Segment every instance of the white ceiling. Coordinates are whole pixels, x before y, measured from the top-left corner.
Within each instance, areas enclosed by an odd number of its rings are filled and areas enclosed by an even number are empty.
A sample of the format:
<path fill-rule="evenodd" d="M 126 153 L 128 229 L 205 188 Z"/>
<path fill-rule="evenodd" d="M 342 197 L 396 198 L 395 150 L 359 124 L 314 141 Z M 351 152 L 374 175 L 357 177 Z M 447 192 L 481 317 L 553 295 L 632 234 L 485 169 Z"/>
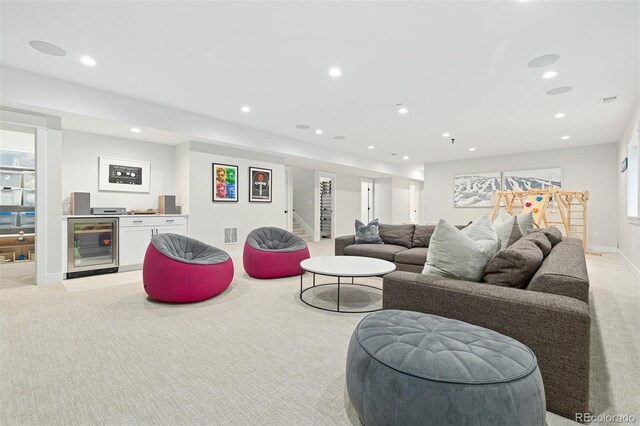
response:
<path fill-rule="evenodd" d="M 634 1 L 528 1 L 480 2 L 120 2 L 2 2 L 2 64 L 202 114 L 380 160 L 417 167 L 425 162 L 613 142 L 618 140 L 640 96 L 640 5 Z M 45 56 L 28 46 L 30 40 L 43 40 L 59 45 L 69 53 L 66 57 Z M 546 53 L 560 54 L 560 60 L 551 66 L 535 69 L 526 67 L 529 60 Z M 547 90 L 563 85 L 573 86 L 573 92 L 555 96 L 544 95 Z M 77 59 L 87 53 L 99 62 L 95 68 L 84 67 Z M 341 66 L 344 76 L 333 80 L 326 74 L 330 66 Z M 410 111 L 405 117 L 398 114 L 393 104 L 404 100 Z M 598 103 L 600 98 L 620 94 L 619 101 L 608 105 Z M 559 72 L 555 79 L 543 80 L 540 75 L 549 68 Z M 454 146 L 440 135 L 449 131 L 456 140 Z M 247 104 L 253 109 L 249 114 L 240 113 L 240 106 Z M 294 128 L 301 123 L 313 126 L 305 131 Z M 567 114 L 562 120 L 553 117 L 558 111 Z M 324 135 L 314 135 L 314 128 L 323 128 Z M 333 140 L 334 135 L 345 135 L 346 141 Z M 559 140 L 562 135 L 571 135 L 570 141 Z M 402 154 L 412 158 L 403 163 Z"/>

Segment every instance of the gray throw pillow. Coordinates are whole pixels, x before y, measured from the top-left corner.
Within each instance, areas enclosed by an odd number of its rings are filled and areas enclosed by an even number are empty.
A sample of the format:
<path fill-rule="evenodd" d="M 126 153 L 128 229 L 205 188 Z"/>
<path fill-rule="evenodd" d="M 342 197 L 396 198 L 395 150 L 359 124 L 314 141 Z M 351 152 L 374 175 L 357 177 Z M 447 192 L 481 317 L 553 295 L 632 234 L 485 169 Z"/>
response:
<path fill-rule="evenodd" d="M 366 225 L 362 222 L 358 220 L 355 220 L 355 244 L 384 244 L 380 236 L 379 229 L 379 223 L 378 219 L 373 219 L 370 223 Z"/>
<path fill-rule="evenodd" d="M 495 229 L 500 245 L 499 250 L 503 250 L 505 249 L 520 239 L 523 235 L 520 227 L 518 224 L 516 216 L 510 216 L 505 220 L 496 224 L 494 222 Z"/>
<path fill-rule="evenodd" d="M 498 240 L 488 213 L 461 231 L 444 220 L 439 221 L 430 240 L 428 252 L 423 274 L 440 276 L 469 281 L 480 282 L 487 264 L 496 252 L 498 248 Z"/>
<path fill-rule="evenodd" d="M 544 258 L 551 252 L 552 246 L 550 242 L 544 233 L 538 231 L 534 231 L 522 237 L 522 239 L 531 240 L 542 252 Z"/>
<path fill-rule="evenodd" d="M 483 281 L 489 284 L 508 287 L 521 288 L 526 288 L 529 283 L 541 265 L 544 259 L 542 251 L 538 247 L 531 239 L 522 238 L 511 246 L 504 250 L 499 251 L 491 260 L 488 264 L 484 273 Z"/>
<path fill-rule="evenodd" d="M 557 227 L 553 226 L 545 228 L 543 228 L 538 231 L 544 233 L 547 237 L 553 248 L 557 243 L 561 242 L 563 237 L 562 233 Z"/>
<path fill-rule="evenodd" d="M 412 243 L 412 247 L 428 247 L 432 235 L 435 229 L 435 225 L 415 225 L 415 230 L 413 236 Z"/>

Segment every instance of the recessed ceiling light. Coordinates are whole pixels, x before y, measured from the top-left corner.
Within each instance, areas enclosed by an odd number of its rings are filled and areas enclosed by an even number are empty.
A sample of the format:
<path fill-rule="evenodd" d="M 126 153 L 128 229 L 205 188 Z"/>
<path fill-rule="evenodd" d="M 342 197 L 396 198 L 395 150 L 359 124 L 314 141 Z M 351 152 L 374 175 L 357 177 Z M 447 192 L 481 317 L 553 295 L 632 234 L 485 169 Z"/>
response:
<path fill-rule="evenodd" d="M 323 133 L 323 130 L 321 129 L 316 129 L 315 132 L 315 134 L 319 135 Z"/>
<path fill-rule="evenodd" d="M 570 136 L 566 135 L 561 137 L 562 140 L 566 140 L 570 139 Z"/>
<path fill-rule="evenodd" d="M 555 71 L 546 71 L 542 76 L 542 78 L 546 79 L 550 79 L 556 77 L 558 73 Z"/>
<path fill-rule="evenodd" d="M 80 58 L 80 60 L 84 65 L 92 67 L 96 66 L 97 62 L 92 57 L 88 56 L 84 56 Z"/>
<path fill-rule="evenodd" d="M 528 67 L 535 68 L 539 68 L 550 65 L 550 64 L 554 63 L 559 60 L 560 56 L 556 54 L 548 54 L 535 58 L 528 62 Z"/>
<path fill-rule="evenodd" d="M 408 160 L 410 157 L 406 155 L 404 157 L 403 155 L 403 160 Z"/>
<path fill-rule="evenodd" d="M 400 107 L 398 110 L 398 114 L 399 114 L 403 115 L 408 113 L 409 112 L 408 108 L 404 107 Z"/>
<path fill-rule="evenodd" d="M 568 86 L 561 86 L 563 87 L 558 87 L 551 89 L 545 93 L 548 95 L 557 95 L 566 93 L 572 90 L 572 87 Z"/>
<path fill-rule="evenodd" d="M 443 133 L 442 136 L 445 137 L 449 137 L 450 135 L 450 133 Z"/>
<path fill-rule="evenodd" d="M 33 40 L 28 43 L 32 48 L 42 53 L 49 55 L 61 57 L 62 56 L 66 56 L 67 54 L 65 50 L 58 46 L 48 42 L 36 40 Z"/>
<path fill-rule="evenodd" d="M 369 150 L 373 150 L 375 147 L 373 145 L 369 145 L 368 148 Z"/>
<path fill-rule="evenodd" d="M 242 112 L 247 113 L 251 112 L 251 108 L 250 107 L 245 105 L 246 106 L 242 106 L 241 109 Z"/>
<path fill-rule="evenodd" d="M 134 133 L 141 133 L 141 129 L 137 128 L 133 127 L 135 128 L 131 128 L 130 131 Z"/>
<path fill-rule="evenodd" d="M 474 152 L 476 151 L 476 148 L 475 147 L 471 147 L 470 149 L 469 147 L 469 151 Z"/>
<path fill-rule="evenodd" d="M 553 116 L 556 118 L 561 118 L 565 117 L 565 114 L 563 113 L 558 113 Z"/>
<path fill-rule="evenodd" d="M 339 140 L 343 140 L 347 138 L 344 136 L 334 136 L 334 138 L 332 139 Z"/>
<path fill-rule="evenodd" d="M 298 130 L 299 129 L 305 130 L 310 128 L 310 126 L 305 124 L 299 124 L 295 126 Z"/>
<path fill-rule="evenodd" d="M 340 68 L 336 67 L 333 67 L 329 69 L 329 75 L 334 78 L 337 78 L 341 76 L 342 74 L 342 72 Z"/>

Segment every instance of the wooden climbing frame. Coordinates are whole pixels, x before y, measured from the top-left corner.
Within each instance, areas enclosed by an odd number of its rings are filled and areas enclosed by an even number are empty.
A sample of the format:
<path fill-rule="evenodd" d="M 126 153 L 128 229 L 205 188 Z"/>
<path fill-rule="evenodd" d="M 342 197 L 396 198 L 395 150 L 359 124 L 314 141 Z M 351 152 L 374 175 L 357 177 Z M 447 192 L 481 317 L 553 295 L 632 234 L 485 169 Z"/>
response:
<path fill-rule="evenodd" d="M 498 191 L 498 196 L 492 214 L 493 221 L 502 207 L 510 215 L 516 215 L 530 211 L 533 215 L 535 224 L 538 228 L 557 225 L 565 236 L 578 238 L 582 240 L 583 248 L 586 253 L 587 239 L 587 205 L 589 198 L 589 191 L 578 192 L 562 191 L 556 186 L 543 189 L 517 190 L 511 191 Z"/>

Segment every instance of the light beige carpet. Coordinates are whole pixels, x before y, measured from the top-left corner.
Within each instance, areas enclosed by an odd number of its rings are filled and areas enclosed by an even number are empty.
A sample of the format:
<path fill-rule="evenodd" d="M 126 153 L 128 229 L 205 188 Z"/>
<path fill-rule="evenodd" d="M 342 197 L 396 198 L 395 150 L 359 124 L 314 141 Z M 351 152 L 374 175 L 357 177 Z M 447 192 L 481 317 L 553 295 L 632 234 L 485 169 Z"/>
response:
<path fill-rule="evenodd" d="M 186 424 L 244 425 L 249 424 L 298 425 L 316 424 L 339 425 L 360 424 L 346 396 L 344 373 L 346 350 L 351 333 L 363 314 L 336 314 L 312 309 L 298 300 L 299 278 L 257 281 L 244 275 L 241 259 L 234 259 L 237 274 L 230 288 L 220 296 L 201 303 L 185 305 L 161 304 L 148 300 L 140 282 L 126 284 L 126 278 L 103 276 L 103 283 L 78 281 L 78 292 L 69 280 L 65 285 L 4 287 L 0 292 L 0 424 Z M 588 259 L 593 288 L 592 407 L 596 413 L 623 414 L 637 412 L 640 394 L 638 329 L 640 324 L 639 285 L 616 255 Z M 332 240 L 310 244 L 312 255 L 332 254 Z M 570 424 L 568 420 L 549 414 L 549 425 Z M 323 304 L 331 302 L 326 294 L 318 296 Z M 369 302 L 374 304 L 379 302 L 372 293 Z"/>

